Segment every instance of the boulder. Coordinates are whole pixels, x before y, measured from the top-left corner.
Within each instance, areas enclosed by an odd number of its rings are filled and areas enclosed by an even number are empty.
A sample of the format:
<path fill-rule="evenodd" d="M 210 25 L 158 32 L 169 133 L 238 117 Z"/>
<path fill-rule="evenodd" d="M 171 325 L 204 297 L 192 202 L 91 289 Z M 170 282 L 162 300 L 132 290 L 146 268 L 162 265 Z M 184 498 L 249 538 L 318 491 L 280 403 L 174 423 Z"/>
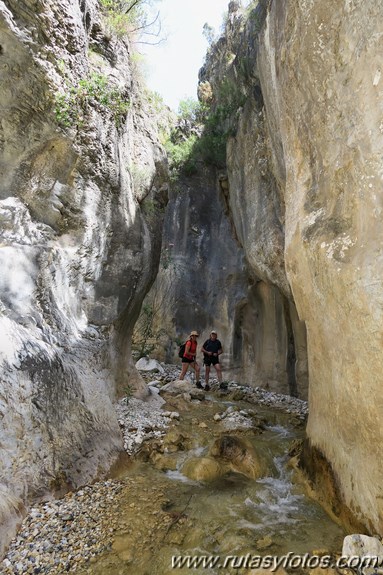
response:
<path fill-rule="evenodd" d="M 230 470 L 254 479 L 260 477 L 266 473 L 266 467 L 264 463 L 259 457 L 251 443 L 244 438 L 230 435 L 223 435 L 215 441 L 210 451 L 210 456 L 218 460 Z"/>
<path fill-rule="evenodd" d="M 180 395 L 186 393 L 190 393 L 192 389 L 192 385 L 190 382 L 183 380 L 175 380 L 164 385 L 160 390 L 160 394 L 166 393 L 172 395 Z"/>
<path fill-rule="evenodd" d="M 190 479 L 198 481 L 213 481 L 221 476 L 225 474 L 225 468 L 223 468 L 218 461 L 210 457 L 203 457 L 199 458 L 191 458 L 187 460 L 182 468 L 182 473 Z"/>
<path fill-rule="evenodd" d="M 136 362 L 135 366 L 137 370 L 142 371 L 150 372 L 153 371 L 163 374 L 166 372 L 159 362 L 153 359 L 151 359 L 147 357 L 142 357 Z"/>
<path fill-rule="evenodd" d="M 383 558 L 383 546 L 379 539 L 375 537 L 368 536 L 363 534 L 353 534 L 345 537 L 343 543 L 342 551 L 342 555 L 347 556 L 378 556 Z"/>
<path fill-rule="evenodd" d="M 372 575 L 377 572 L 373 562 L 368 565 L 368 557 L 374 558 L 379 558 L 379 561 L 383 561 L 383 546 L 381 542 L 377 537 L 373 537 L 362 534 L 353 534 L 345 537 L 343 542 L 342 555 L 348 557 L 353 561 L 354 561 L 356 557 L 366 558 L 360 566 L 350 563 L 350 567 L 357 567 L 358 573 L 365 575 Z"/>

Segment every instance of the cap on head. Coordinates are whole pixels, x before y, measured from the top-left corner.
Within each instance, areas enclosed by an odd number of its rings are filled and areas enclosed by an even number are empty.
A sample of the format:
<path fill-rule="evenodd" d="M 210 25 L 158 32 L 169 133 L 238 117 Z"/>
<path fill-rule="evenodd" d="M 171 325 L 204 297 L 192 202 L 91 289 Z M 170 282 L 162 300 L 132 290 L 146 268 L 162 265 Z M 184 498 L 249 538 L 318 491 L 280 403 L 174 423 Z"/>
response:
<path fill-rule="evenodd" d="M 196 336 L 198 337 L 199 335 L 197 331 L 192 331 L 190 334 L 190 336 Z"/>
<path fill-rule="evenodd" d="M 217 335 L 217 331 L 213 330 L 212 329 L 211 334 L 213 334 Z"/>

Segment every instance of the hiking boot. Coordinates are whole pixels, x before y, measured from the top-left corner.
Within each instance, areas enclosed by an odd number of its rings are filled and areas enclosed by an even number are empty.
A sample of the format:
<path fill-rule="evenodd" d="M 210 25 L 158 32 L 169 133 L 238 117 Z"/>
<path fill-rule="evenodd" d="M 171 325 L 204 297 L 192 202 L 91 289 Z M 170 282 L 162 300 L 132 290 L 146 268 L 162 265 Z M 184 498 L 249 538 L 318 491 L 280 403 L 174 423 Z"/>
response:
<path fill-rule="evenodd" d="M 210 390 L 210 386 L 207 384 L 206 384 L 204 389 L 206 390 L 204 391 L 209 391 Z"/>
<path fill-rule="evenodd" d="M 197 381 L 196 383 L 196 387 L 199 389 L 203 389 L 203 387 L 200 382 L 201 381 Z"/>
<path fill-rule="evenodd" d="M 223 390 L 227 390 L 228 388 L 228 384 L 226 382 L 222 382 L 220 385 L 220 389 Z"/>

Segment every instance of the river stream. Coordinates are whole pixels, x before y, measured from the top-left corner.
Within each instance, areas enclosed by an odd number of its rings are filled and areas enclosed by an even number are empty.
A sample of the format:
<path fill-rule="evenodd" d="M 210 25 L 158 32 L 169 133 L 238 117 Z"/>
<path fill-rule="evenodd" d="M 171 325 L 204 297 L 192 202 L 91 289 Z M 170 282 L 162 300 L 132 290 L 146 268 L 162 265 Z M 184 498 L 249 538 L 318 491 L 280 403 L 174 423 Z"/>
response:
<path fill-rule="evenodd" d="M 251 572 L 239 558 L 247 556 L 270 555 L 279 557 L 289 553 L 300 554 L 335 553 L 341 550 L 345 532 L 331 520 L 317 503 L 308 497 L 293 468 L 288 465 L 289 459 L 288 451 L 293 441 L 304 437 L 304 425 L 295 417 L 276 409 L 256 406 L 245 401 L 235 402 L 220 394 L 208 393 L 204 402 L 190 402 L 185 410 L 179 408 L 180 418 L 169 430 L 167 446 L 164 452 L 153 458 L 156 445 L 147 447 L 135 458 L 114 468 L 114 477 L 126 483 L 128 487 L 120 502 L 114 522 L 114 538 L 112 547 L 86 567 L 76 571 L 82 575 L 165 575 L 179 573 L 235 573 L 239 575 Z M 266 465 L 267 473 L 254 480 L 240 473 L 230 472 L 211 481 L 194 481 L 185 476 L 182 471 L 187 460 L 206 456 L 215 440 L 224 434 L 247 437 Z M 230 406 L 235 409 L 256 409 L 257 419 L 262 421 L 262 429 L 235 431 L 223 429 L 223 421 L 214 420 L 214 414 L 223 412 Z M 220 556 L 219 566 L 192 568 L 172 568 L 172 557 L 188 556 Z"/>

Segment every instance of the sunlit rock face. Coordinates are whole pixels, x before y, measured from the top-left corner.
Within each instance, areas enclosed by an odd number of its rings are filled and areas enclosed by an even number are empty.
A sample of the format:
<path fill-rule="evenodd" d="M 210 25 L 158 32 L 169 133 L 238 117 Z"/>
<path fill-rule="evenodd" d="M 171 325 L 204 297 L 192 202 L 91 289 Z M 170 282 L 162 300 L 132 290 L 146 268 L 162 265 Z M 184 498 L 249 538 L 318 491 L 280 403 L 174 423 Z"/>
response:
<path fill-rule="evenodd" d="M 140 97 L 129 63 L 129 46 L 104 33 L 96 2 L 71 0 L 21 2 L 10 0 L 0 7 L 1 110 L 0 203 L 1 240 L 0 247 L 0 333 L 0 385 L 1 549 L 11 533 L 17 516 L 32 498 L 78 485 L 105 471 L 123 444 L 112 404 L 118 386 L 133 385 L 137 395 L 145 395 L 145 388 L 130 360 L 130 336 L 143 299 L 156 274 L 160 250 L 162 218 L 167 199 L 167 169 L 152 118 Z M 89 81 L 92 73 L 109 80 L 101 89 L 108 95 L 114 87 L 122 97 L 118 114 L 100 100 L 87 99 L 77 110 L 80 78 Z M 56 95 L 73 93 L 69 111 Z"/>
<path fill-rule="evenodd" d="M 369 0 L 362 3 L 342 0 L 317 2 L 292 0 L 288 2 L 272 2 L 260 44 L 259 67 L 263 95 L 276 165 L 282 162 L 286 168 L 284 194 L 285 206 L 285 259 L 287 275 L 300 319 L 306 323 L 310 380 L 309 391 L 310 411 L 308 430 L 311 445 L 322 453 L 331 464 L 343 499 L 354 513 L 371 531 L 383 534 L 383 517 L 381 463 L 383 455 L 381 382 L 382 362 L 382 303 L 383 257 L 381 235 L 382 203 L 382 111 L 381 44 L 383 15 L 382 4 Z"/>

